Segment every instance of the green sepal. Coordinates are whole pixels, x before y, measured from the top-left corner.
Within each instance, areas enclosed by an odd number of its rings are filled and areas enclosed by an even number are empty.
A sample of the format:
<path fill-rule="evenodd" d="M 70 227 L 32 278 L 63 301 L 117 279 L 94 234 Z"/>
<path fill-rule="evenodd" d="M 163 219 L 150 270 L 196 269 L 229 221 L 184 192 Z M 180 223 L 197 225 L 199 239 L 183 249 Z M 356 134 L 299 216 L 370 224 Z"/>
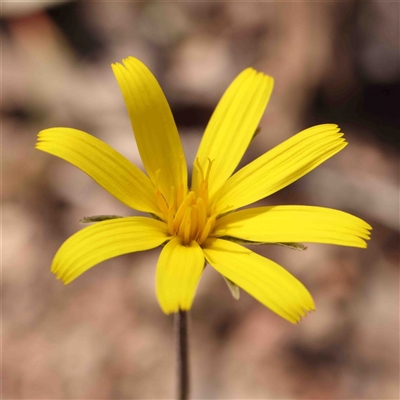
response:
<path fill-rule="evenodd" d="M 152 216 L 151 217 L 159 221 L 164 221 L 162 219 L 155 214 L 151 213 L 148 213 Z"/>
<path fill-rule="evenodd" d="M 96 216 L 91 216 L 82 218 L 79 222 L 82 223 L 88 223 L 99 222 L 107 220 L 122 218 L 123 218 L 122 216 L 112 215 L 94 215 Z"/>
<path fill-rule="evenodd" d="M 307 250 L 307 246 L 303 245 L 305 244 L 294 242 L 289 242 L 285 243 L 269 243 L 269 244 L 281 246 L 290 248 L 295 250 L 302 251 Z"/>
<path fill-rule="evenodd" d="M 234 283 L 230 280 L 224 276 L 223 277 L 224 279 L 231 293 L 231 294 L 235 300 L 239 300 L 240 296 L 240 288 Z"/>
<path fill-rule="evenodd" d="M 247 245 L 276 245 L 290 248 L 296 250 L 302 251 L 307 249 L 307 246 L 306 246 L 301 243 L 293 242 L 281 242 L 271 243 L 252 241 L 233 237 L 229 236 L 224 236 L 219 238 L 222 239 L 230 241 L 238 244 Z"/>

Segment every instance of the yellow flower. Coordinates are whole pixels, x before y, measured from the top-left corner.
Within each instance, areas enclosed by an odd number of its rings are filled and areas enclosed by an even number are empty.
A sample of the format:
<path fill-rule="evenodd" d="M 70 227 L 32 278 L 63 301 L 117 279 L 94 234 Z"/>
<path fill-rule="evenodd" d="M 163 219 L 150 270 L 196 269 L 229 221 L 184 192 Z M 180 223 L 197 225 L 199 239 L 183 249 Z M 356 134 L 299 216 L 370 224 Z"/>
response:
<path fill-rule="evenodd" d="M 52 270 L 66 285 L 99 262 L 124 254 L 151 249 L 164 244 L 158 262 L 156 276 L 156 295 L 162 310 L 168 314 L 191 308 L 197 286 L 206 262 L 224 276 L 232 288 L 239 286 L 280 316 L 293 323 L 298 322 L 307 312 L 315 309 L 313 299 L 305 287 L 282 267 L 242 246 L 249 243 L 275 243 L 296 246 L 296 242 L 326 243 L 365 248 L 371 227 L 361 219 L 341 211 L 327 208 L 306 206 L 273 206 L 236 210 L 271 195 L 295 181 L 344 148 L 346 143 L 337 125 L 329 124 L 320 125 L 304 130 L 258 158 L 234 174 L 233 173 L 250 143 L 269 100 L 273 87 L 273 78 L 249 68 L 240 73 L 222 97 L 205 131 L 193 165 L 192 183 L 189 190 L 186 161 L 176 126 L 167 101 L 156 79 L 143 63 L 130 56 L 122 62 L 112 65 L 126 104 L 138 147 L 147 175 L 107 144 L 84 132 L 68 128 L 53 128 L 40 131 L 36 148 L 66 160 L 79 168 L 127 206 L 150 215 L 118 218 L 101 221 L 81 230 L 66 241 L 58 251 L 52 264 Z"/>

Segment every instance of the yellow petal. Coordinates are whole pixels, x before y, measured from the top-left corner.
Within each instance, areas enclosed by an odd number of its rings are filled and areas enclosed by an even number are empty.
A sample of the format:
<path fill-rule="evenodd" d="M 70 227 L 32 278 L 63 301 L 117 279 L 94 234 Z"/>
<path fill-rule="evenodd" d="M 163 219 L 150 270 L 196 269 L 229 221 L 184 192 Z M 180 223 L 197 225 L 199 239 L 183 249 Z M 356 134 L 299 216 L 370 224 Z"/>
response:
<path fill-rule="evenodd" d="M 266 107 L 272 92 L 274 82 L 272 77 L 259 73 L 252 68 L 248 68 L 238 75 L 223 95 L 210 120 L 203 137 L 197 154 L 197 158 L 203 170 L 207 171 L 209 160 L 213 161 L 209 181 L 209 191 L 211 197 L 231 175 L 239 163 L 254 134 Z M 193 179 L 192 188 L 197 189 L 200 179 L 198 168 L 193 170 Z"/>
<path fill-rule="evenodd" d="M 182 186 L 186 191 L 187 183 L 187 168 L 183 150 L 176 126 L 168 103 L 163 92 L 156 79 L 144 64 L 132 57 L 123 60 L 123 65 L 118 63 L 111 65 L 123 95 L 126 104 L 139 151 L 146 170 L 153 183 L 157 184 L 167 201 L 171 201 L 172 187 L 177 190 Z"/>
<path fill-rule="evenodd" d="M 87 174 L 111 194 L 126 205 L 140 211 L 158 214 L 159 212 L 156 199 L 154 186 L 145 174 L 118 152 L 102 141 L 84 132 L 75 129 L 65 128 L 52 128 L 41 131 L 38 135 L 38 141 L 36 148 L 61 158 L 69 162 L 77 167 Z"/>
<path fill-rule="evenodd" d="M 209 239 L 205 242 L 203 250 L 208 263 L 224 276 L 230 280 L 255 298 L 264 305 L 289 322 L 296 323 L 310 311 L 315 310 L 314 302 L 309 292 L 296 278 L 283 268 L 274 262 L 259 255 L 240 245 L 225 240 L 217 239 Z"/>
<path fill-rule="evenodd" d="M 86 271 L 97 264 L 114 257 L 129 253 L 151 249 L 160 245 L 168 239 L 167 232 L 167 228 L 164 223 L 154 219 L 143 217 L 125 217 L 96 223 L 78 232 L 65 241 L 56 254 L 52 264 L 52 272 L 56 274 L 58 279 L 61 279 L 65 284 L 69 283 Z"/>
<path fill-rule="evenodd" d="M 342 149 L 347 145 L 339 128 L 333 124 L 325 124 L 312 127 L 301 132 L 272 149 L 240 170 L 228 180 L 218 193 L 216 197 L 216 206 L 219 213 L 224 213 L 255 202 L 276 192 L 302 177 Z"/>
<path fill-rule="evenodd" d="M 179 238 L 174 238 L 163 248 L 158 262 L 156 274 L 156 292 L 158 301 L 164 313 L 168 314 L 177 312 L 180 310 L 185 311 L 190 309 L 193 301 L 198 283 L 204 268 L 204 254 L 198 244 L 194 241 L 188 246 L 182 245 Z"/>
<path fill-rule="evenodd" d="M 218 220 L 213 232 L 213 236 L 223 236 L 232 237 L 259 242 L 271 243 L 284 242 L 306 242 L 323 243 L 365 248 L 367 247 L 365 240 L 369 240 L 371 226 L 359 218 L 347 213 L 329 208 L 306 206 L 274 206 L 254 208 L 239 211 L 226 215 Z"/>

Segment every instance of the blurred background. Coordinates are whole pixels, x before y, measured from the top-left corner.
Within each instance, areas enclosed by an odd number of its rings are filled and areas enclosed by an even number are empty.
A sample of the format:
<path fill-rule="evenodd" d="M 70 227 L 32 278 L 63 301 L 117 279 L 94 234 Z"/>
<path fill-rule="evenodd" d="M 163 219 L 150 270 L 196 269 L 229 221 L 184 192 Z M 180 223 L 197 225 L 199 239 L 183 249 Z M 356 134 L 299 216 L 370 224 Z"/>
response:
<path fill-rule="evenodd" d="M 233 299 L 222 277 L 208 267 L 203 275 L 191 313 L 190 332 L 192 399 L 399 399 L 399 163 L 399 2 L 302 2 L 59 2 L 2 2 L 1 31 L 2 35 L 3 245 L 3 399 L 169 399 L 175 396 L 175 348 L 172 317 L 164 316 L 155 300 L 154 277 L 159 250 L 122 256 L 95 267 L 66 287 L 49 272 L 53 256 L 64 240 L 83 227 L 78 221 L 85 216 L 104 214 L 132 215 L 130 211 L 76 168 L 57 158 L 33 149 L 37 132 L 47 127 L 66 126 L 84 130 L 112 145 L 137 165 L 142 167 L 124 103 L 109 64 L 131 55 L 143 60 L 157 77 L 171 105 L 190 166 L 208 119 L 224 90 L 240 71 L 250 65 L 275 77 L 275 89 L 257 136 L 245 157 L 245 164 L 306 127 L 325 122 L 339 123 L 350 146 L 303 178 L 260 204 L 307 204 L 336 208 L 353 213 L 369 222 L 374 228 L 368 250 L 312 244 L 303 252 L 271 246 L 254 249 L 288 269 L 310 289 L 318 309 L 296 327 L 284 321 L 243 292 L 239 301 Z"/>

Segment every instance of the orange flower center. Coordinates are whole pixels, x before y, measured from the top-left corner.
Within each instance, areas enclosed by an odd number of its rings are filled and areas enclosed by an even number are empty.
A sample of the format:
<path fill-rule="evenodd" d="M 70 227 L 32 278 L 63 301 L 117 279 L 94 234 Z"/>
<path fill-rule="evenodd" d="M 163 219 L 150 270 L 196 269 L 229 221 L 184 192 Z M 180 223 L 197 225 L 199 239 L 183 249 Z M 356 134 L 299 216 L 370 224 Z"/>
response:
<path fill-rule="evenodd" d="M 195 190 L 190 190 L 186 196 L 184 196 L 184 188 L 180 187 L 177 194 L 173 187 L 172 194 L 172 199 L 168 204 L 160 191 L 156 190 L 157 201 L 164 220 L 167 224 L 169 233 L 174 236 L 180 237 L 183 244 L 188 245 L 194 240 L 201 244 L 205 241 L 214 227 L 217 215 L 214 206 L 210 204 L 208 192 L 208 181 L 212 163 L 209 159 L 208 169 L 205 175 L 197 159 L 193 166 L 198 169 L 201 177 L 200 183 Z"/>

